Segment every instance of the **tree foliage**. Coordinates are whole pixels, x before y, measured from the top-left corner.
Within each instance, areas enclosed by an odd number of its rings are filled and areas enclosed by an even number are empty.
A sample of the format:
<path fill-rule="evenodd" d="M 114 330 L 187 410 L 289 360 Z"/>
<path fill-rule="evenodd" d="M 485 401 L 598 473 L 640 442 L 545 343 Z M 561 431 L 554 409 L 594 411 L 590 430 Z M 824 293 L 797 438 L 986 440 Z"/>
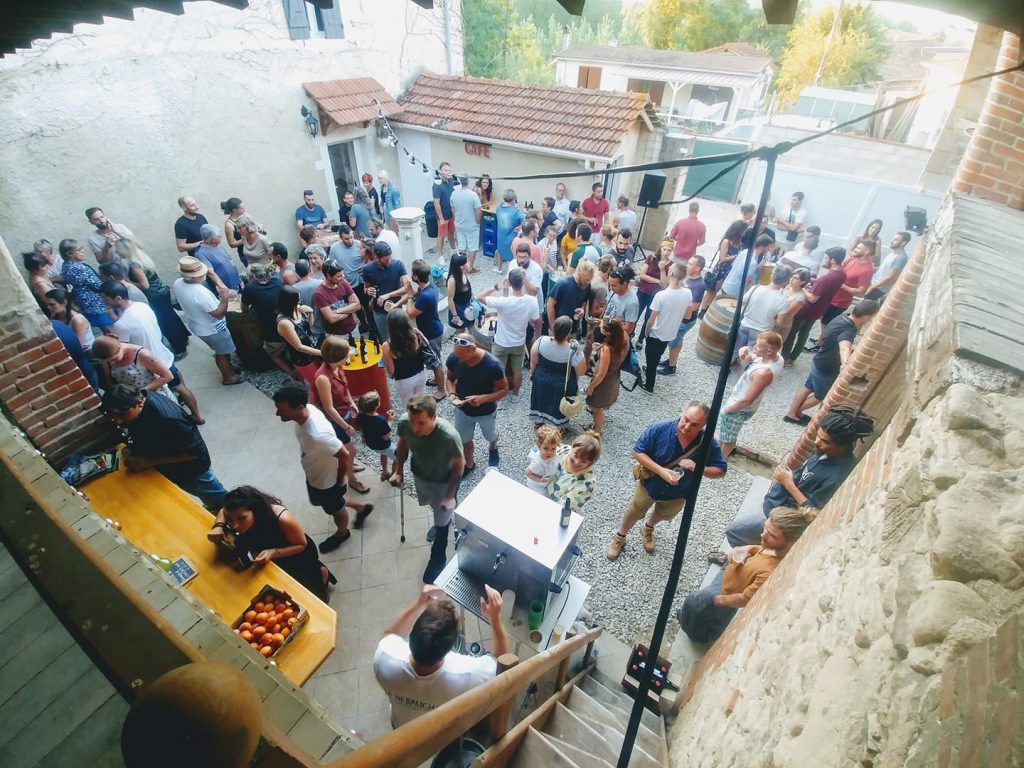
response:
<path fill-rule="evenodd" d="M 682 50 L 699 51 L 728 42 L 745 41 L 749 36 L 748 32 L 760 22 L 764 27 L 763 14 L 750 6 L 746 0 L 651 0 L 639 10 L 638 23 L 645 41 L 650 47 L 668 50 Z"/>
<path fill-rule="evenodd" d="M 565 32 L 569 34 L 570 44 L 606 44 L 636 45 L 642 42 L 638 29 L 629 16 L 622 13 L 617 0 L 588 0 L 582 17 L 572 17 L 552 0 L 464 0 L 463 9 L 465 70 L 468 75 L 524 82 L 555 83 L 552 56 L 562 49 Z"/>
<path fill-rule="evenodd" d="M 790 31 L 780 64 L 776 82 L 777 108 L 784 110 L 792 105 L 805 87 L 813 84 L 824 54 L 824 64 L 818 84 L 827 87 L 838 87 L 871 82 L 878 78 L 881 65 L 888 53 L 883 27 L 869 5 L 843 5 L 834 39 L 827 44 L 835 13 L 835 7 L 825 7 L 810 13 Z"/>

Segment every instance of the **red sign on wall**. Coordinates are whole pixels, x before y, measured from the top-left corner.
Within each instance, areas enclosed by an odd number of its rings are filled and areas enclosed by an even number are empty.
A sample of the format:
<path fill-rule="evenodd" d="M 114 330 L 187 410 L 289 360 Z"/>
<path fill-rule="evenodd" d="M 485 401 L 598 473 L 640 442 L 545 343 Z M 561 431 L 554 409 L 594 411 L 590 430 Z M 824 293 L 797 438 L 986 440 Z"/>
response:
<path fill-rule="evenodd" d="M 464 140 L 464 147 L 466 154 L 479 157 L 490 158 L 490 153 L 491 145 L 487 144 Z"/>

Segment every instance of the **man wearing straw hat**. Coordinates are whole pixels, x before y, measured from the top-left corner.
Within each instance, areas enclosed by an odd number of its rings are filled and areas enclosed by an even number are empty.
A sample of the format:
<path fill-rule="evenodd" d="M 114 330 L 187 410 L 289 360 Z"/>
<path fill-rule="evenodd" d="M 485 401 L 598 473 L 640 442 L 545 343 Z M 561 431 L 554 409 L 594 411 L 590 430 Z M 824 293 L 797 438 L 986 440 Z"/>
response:
<path fill-rule="evenodd" d="M 231 356 L 235 351 L 235 346 L 228 331 L 225 316 L 232 292 L 223 285 L 217 287 L 219 299 L 207 289 L 205 284 L 208 268 L 204 263 L 191 256 L 186 256 L 179 259 L 178 270 L 181 275 L 174 283 L 173 290 L 184 315 L 188 329 L 213 350 L 217 367 L 221 374 L 223 385 L 233 385 L 245 380 L 235 374 L 231 364 Z"/>

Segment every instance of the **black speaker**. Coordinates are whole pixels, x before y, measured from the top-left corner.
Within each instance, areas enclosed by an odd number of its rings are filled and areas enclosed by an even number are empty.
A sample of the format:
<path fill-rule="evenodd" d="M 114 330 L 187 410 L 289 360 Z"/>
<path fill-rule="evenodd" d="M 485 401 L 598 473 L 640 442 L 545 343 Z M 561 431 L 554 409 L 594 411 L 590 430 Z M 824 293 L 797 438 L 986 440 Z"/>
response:
<path fill-rule="evenodd" d="M 666 183 L 666 178 L 665 174 L 658 172 L 646 172 L 643 178 L 637 201 L 637 206 L 648 208 L 658 208 Z"/>

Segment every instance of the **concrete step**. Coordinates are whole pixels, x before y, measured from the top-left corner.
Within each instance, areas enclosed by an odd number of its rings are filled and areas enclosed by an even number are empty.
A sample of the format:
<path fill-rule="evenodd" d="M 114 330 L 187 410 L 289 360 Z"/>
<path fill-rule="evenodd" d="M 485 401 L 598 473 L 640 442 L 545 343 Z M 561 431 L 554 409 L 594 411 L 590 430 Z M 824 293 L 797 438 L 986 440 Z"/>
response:
<path fill-rule="evenodd" d="M 536 768 L 540 766 L 549 766 L 553 768 L 589 768 L 588 763 L 578 763 L 563 752 L 551 741 L 544 738 L 542 734 L 531 726 L 526 734 L 509 763 L 509 768 Z"/>
<path fill-rule="evenodd" d="M 618 752 L 611 747 L 603 737 L 601 733 L 589 725 L 581 718 L 559 702 L 555 705 L 555 709 L 544 728 L 544 732 L 552 736 L 613 765 L 617 762 Z"/>
<path fill-rule="evenodd" d="M 577 686 L 572 690 L 566 704 L 574 713 L 593 721 L 612 728 L 624 735 L 628 722 L 628 716 L 624 718 L 615 714 Z M 661 738 L 660 734 L 653 732 L 641 723 L 637 735 L 636 742 L 649 754 L 653 756 L 659 756 L 661 752 Z"/>
<path fill-rule="evenodd" d="M 616 728 L 590 719 L 584 716 L 578 718 L 600 735 L 599 736 L 617 755 L 621 751 L 624 740 L 624 733 Z M 668 768 L 659 760 L 646 751 L 638 739 L 634 744 L 629 765 L 633 768 Z M 660 748 L 654 752 L 659 754 Z"/>
<path fill-rule="evenodd" d="M 540 735 L 554 745 L 559 751 L 573 759 L 582 768 L 613 768 L 613 764 L 597 757 L 590 752 L 582 750 L 547 733 L 541 733 Z"/>
<path fill-rule="evenodd" d="M 615 689 L 610 689 L 604 684 L 599 681 L 593 675 L 589 675 L 582 680 L 582 689 L 593 698 L 601 702 L 606 708 L 613 709 L 616 714 L 622 714 L 627 722 L 633 706 L 634 700 L 622 690 L 620 685 Z M 641 723 L 655 733 L 664 736 L 664 722 L 661 717 L 645 707 L 641 719 Z"/>

